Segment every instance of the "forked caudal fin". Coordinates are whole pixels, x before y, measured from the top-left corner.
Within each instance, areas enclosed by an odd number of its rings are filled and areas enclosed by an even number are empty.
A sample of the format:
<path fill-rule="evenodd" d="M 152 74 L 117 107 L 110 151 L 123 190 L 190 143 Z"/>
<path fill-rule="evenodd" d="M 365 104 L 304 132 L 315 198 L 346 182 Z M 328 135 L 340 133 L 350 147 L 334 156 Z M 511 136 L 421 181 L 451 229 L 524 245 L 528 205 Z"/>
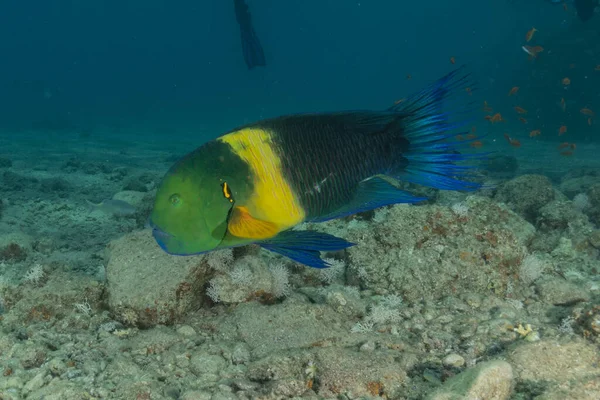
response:
<path fill-rule="evenodd" d="M 444 100 L 449 100 L 452 95 L 466 95 L 473 87 L 468 73 L 461 67 L 443 77 L 399 104 L 393 106 L 388 111 L 396 112 L 404 115 L 403 120 L 404 136 L 409 142 L 408 151 L 403 155 L 408 161 L 408 166 L 401 171 L 391 174 L 400 181 L 406 181 L 438 189 L 465 191 L 473 191 L 479 189 L 482 184 L 471 181 L 473 170 L 477 165 L 468 161 L 481 161 L 489 154 L 463 154 L 459 150 L 464 149 L 473 140 L 459 141 L 455 138 L 457 134 L 456 129 L 464 127 L 469 121 L 466 116 L 473 108 L 472 102 L 460 103 L 454 111 L 451 104 L 444 104 Z"/>

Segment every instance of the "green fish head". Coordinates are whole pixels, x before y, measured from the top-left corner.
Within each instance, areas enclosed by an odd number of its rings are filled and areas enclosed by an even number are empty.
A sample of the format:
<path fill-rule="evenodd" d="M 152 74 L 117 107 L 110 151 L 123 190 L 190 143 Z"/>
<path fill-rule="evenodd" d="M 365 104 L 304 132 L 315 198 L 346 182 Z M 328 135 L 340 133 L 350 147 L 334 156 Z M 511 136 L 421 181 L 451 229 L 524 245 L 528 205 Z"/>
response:
<path fill-rule="evenodd" d="M 164 178 L 158 189 L 153 210 L 151 214 L 149 223 L 153 230 L 153 235 L 159 245 L 169 254 L 186 255 L 201 253 L 216 249 L 222 243 L 227 231 L 227 220 L 233 204 L 232 198 L 228 196 L 228 187 L 226 181 L 216 173 L 200 168 L 187 168 L 185 164 L 175 166 Z"/>

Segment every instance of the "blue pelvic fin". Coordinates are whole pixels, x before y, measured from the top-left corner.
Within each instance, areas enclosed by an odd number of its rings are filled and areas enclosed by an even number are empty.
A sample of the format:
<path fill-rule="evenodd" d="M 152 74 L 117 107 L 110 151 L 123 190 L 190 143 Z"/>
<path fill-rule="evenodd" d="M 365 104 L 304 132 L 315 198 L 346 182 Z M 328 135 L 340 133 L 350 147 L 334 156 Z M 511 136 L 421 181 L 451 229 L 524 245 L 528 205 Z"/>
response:
<path fill-rule="evenodd" d="M 399 189 L 392 184 L 393 180 L 388 177 L 380 176 L 375 176 L 360 183 L 356 192 L 352 200 L 346 205 L 338 210 L 324 216 L 320 216 L 310 222 L 320 222 L 343 217 L 393 204 L 402 203 L 414 203 L 427 200 L 427 198 L 415 196 L 405 191 Z"/>
<path fill-rule="evenodd" d="M 320 251 L 338 251 L 353 246 L 354 244 L 331 235 L 323 233 L 311 231 L 294 231 L 291 230 L 282 232 L 272 239 L 257 243 L 265 249 L 282 255 L 300 263 L 315 268 L 327 268 L 331 266 L 320 257 Z"/>

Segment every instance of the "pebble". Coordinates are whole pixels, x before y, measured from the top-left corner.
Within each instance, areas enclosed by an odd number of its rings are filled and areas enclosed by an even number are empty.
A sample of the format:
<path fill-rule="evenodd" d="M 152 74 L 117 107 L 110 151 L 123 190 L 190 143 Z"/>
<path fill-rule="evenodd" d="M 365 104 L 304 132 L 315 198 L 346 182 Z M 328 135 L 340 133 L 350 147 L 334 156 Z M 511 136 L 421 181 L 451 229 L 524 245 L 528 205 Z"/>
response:
<path fill-rule="evenodd" d="M 461 373 L 446 381 L 441 388 L 427 399 L 433 400 L 470 399 L 487 400 L 502 400 L 509 399 L 513 385 L 513 371 L 511 365 L 504 361 L 492 361 L 482 363 Z"/>
<path fill-rule="evenodd" d="M 443 365 L 450 367 L 462 367 L 465 363 L 465 359 L 461 356 L 457 354 L 453 353 L 448 355 L 443 359 Z"/>
<path fill-rule="evenodd" d="M 375 343 L 372 341 L 368 341 L 366 342 L 360 346 L 360 351 L 365 352 L 371 352 L 375 350 Z"/>
<path fill-rule="evenodd" d="M 187 325 L 181 325 L 177 330 L 177 332 L 183 336 L 191 337 L 196 335 L 196 331 L 191 326 Z"/>

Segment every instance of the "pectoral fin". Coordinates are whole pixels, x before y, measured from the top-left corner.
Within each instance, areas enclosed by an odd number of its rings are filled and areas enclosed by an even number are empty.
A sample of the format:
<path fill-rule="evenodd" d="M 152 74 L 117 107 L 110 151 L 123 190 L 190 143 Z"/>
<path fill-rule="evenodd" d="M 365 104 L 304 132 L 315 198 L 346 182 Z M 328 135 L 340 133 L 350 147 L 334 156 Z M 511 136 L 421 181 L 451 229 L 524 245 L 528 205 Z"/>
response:
<path fill-rule="evenodd" d="M 228 223 L 228 232 L 232 235 L 241 238 L 261 240 L 270 238 L 274 236 L 278 233 L 278 228 L 276 224 L 258 219 L 253 217 L 247 208 L 242 206 L 235 206 L 231 212 Z"/>

